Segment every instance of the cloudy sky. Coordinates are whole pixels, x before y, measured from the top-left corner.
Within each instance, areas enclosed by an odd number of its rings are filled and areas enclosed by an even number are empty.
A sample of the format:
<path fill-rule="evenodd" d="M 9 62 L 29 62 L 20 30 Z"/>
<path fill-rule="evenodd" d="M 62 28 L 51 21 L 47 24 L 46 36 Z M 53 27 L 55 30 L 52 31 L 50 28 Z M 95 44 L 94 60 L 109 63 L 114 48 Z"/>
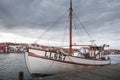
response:
<path fill-rule="evenodd" d="M 67 21 L 68 21 L 69 17 L 68 13 L 64 14 L 69 8 L 69 0 L 0 0 L 0 42 L 22 42 L 31 43 L 35 41 L 40 35 L 41 37 L 39 38 L 42 38 L 40 42 L 44 41 L 45 43 L 45 40 L 48 45 L 50 41 L 57 42 L 61 42 L 66 41 L 67 43 L 67 37 L 65 37 L 68 32 L 68 30 L 67 30 L 69 25 Z M 101 45 L 105 43 L 110 45 L 110 48 L 115 48 L 120 49 L 120 36 L 119 38 L 120 32 L 120 0 L 73 0 L 73 7 L 74 11 L 77 16 L 76 18 L 73 14 L 74 21 L 73 19 L 73 27 L 75 34 L 73 34 L 74 39 L 73 42 L 82 43 L 90 43 L 90 39 L 95 40 L 95 43 Z M 80 20 L 83 25 L 84 25 L 85 29 L 80 25 L 79 27 L 79 21 Z M 48 29 L 50 30 L 42 36 L 41 36 L 47 28 Z M 78 16 L 79 20 L 77 19 Z M 86 32 L 87 30 L 88 34 Z M 61 36 L 64 35 L 63 37 Z"/>

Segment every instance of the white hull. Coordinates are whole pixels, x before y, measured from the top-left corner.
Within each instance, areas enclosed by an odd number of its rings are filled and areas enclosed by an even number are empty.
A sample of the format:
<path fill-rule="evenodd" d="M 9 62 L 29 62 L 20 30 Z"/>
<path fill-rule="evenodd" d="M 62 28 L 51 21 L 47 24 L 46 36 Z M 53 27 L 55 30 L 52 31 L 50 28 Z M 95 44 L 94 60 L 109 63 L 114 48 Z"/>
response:
<path fill-rule="evenodd" d="M 85 66 L 101 66 L 110 64 L 110 61 L 108 60 L 98 60 L 88 59 L 77 57 L 67 56 L 60 54 L 62 55 L 57 54 L 56 56 L 56 53 L 51 53 L 50 55 L 50 52 L 40 51 L 42 50 L 29 49 L 29 52 L 26 52 L 26 60 L 27 66 L 31 74 L 47 74 L 47 75 L 51 74 L 66 73 L 64 72 L 74 71 L 80 69 L 81 69 Z"/>

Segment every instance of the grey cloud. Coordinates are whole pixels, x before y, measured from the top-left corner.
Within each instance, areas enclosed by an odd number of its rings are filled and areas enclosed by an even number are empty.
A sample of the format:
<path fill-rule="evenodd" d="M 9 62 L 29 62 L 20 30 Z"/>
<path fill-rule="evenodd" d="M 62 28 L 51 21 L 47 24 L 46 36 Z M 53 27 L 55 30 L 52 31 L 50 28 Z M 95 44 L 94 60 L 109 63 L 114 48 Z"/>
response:
<path fill-rule="evenodd" d="M 45 27 L 51 24 L 62 14 L 69 8 L 66 7 L 69 7 L 69 1 L 65 0 L 61 1 L 55 0 L 49 1 L 51 0 L 10 0 L 1 0 L 0 3 L 0 11 L 1 15 L 0 16 L 3 23 L 4 21 L 5 27 L 9 28 L 10 27 L 14 27 L 12 28 L 19 26 L 33 27 L 40 28 Z M 120 17 L 118 14 L 120 13 L 118 10 L 119 10 L 118 0 L 110 1 L 112 0 L 102 0 L 98 1 L 94 0 L 85 0 L 87 1 L 81 0 L 77 0 L 73 1 L 73 9 L 74 7 L 76 12 L 80 17 L 84 16 L 83 17 L 87 18 L 85 22 L 82 22 L 87 26 L 93 26 L 93 27 L 97 25 L 104 24 L 106 21 L 113 20 Z M 101 15 L 105 13 L 106 15 L 102 17 Z M 109 12 L 112 12 L 112 14 L 109 14 Z M 98 17 L 101 16 L 100 18 Z M 89 17 L 86 17 L 87 16 Z"/>
<path fill-rule="evenodd" d="M 10 0 L 12 1 L 7 0 L 3 1 L 5 0 L 1 0 L 0 3 L 1 7 L 0 5 L 0 13 L 2 13 L 2 15 L 0 15 L 0 17 L 2 17 L 1 19 L 4 23 L 5 27 L 9 28 L 10 27 L 14 27 L 12 28 L 19 26 L 34 27 L 36 27 L 37 29 L 38 25 L 41 29 L 42 28 L 41 26 L 49 26 L 47 25 L 52 23 L 50 22 L 54 22 L 60 14 L 61 12 L 62 14 L 62 10 L 59 12 L 58 12 L 61 7 L 61 6 L 64 7 L 66 6 L 59 1 L 57 3 L 57 0 L 51 0 L 53 1 L 45 0 Z M 60 7 L 60 3 L 62 4 Z M 65 8 L 63 8 L 61 8 L 63 9 Z"/>
<path fill-rule="evenodd" d="M 24 36 L 24 35 L 28 36 L 30 32 L 28 34 L 24 32 L 26 31 L 25 30 L 29 28 L 30 29 L 34 28 L 34 30 L 37 29 L 45 29 L 52 24 L 68 9 L 69 9 L 69 0 L 0 0 L 0 26 L 1 30 L 6 31 L 10 31 L 14 33 L 18 32 L 19 34 Z M 120 5 L 120 0 L 73 0 L 73 6 L 74 10 L 79 17 L 81 21 L 84 25 L 90 34 L 93 34 L 102 32 L 107 34 L 108 32 L 106 31 L 110 31 L 110 34 L 120 34 L 119 24 L 117 23 L 120 23 L 120 9 L 119 11 Z M 57 33 L 59 36 L 58 32 L 63 30 L 67 26 L 69 26 L 69 23 L 66 23 L 67 19 L 64 19 L 60 20 L 54 28 L 58 27 L 57 28 L 57 30 L 51 31 L 51 35 L 55 33 Z M 78 25 L 76 25 L 76 31 L 81 35 L 86 35 L 81 26 L 80 27 L 82 28 L 78 28 Z M 78 30 L 82 30 L 79 33 L 78 31 Z M 68 14 L 67 18 L 70 16 Z M 76 22 L 77 24 L 79 23 L 77 22 Z M 32 30 L 27 30 L 30 31 Z M 37 33 L 36 34 L 37 36 Z M 77 35 L 78 37 L 78 34 Z"/>

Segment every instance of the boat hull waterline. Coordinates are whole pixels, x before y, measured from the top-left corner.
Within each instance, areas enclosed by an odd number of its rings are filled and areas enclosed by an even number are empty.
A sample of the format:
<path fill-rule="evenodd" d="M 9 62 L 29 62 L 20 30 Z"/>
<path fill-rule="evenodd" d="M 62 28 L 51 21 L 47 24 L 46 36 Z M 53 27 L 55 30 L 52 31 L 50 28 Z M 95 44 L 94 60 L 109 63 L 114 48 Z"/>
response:
<path fill-rule="evenodd" d="M 78 57 L 61 54 L 56 53 L 52 52 L 48 52 L 34 49 L 29 49 L 29 52 L 26 52 L 26 60 L 27 66 L 28 68 L 30 73 L 33 74 L 47 74 L 45 75 L 56 74 L 63 73 L 72 71 L 76 71 L 84 68 L 84 66 L 101 66 L 108 65 L 110 64 L 110 60 L 103 60 L 99 59 L 101 60 L 95 59 L 89 59 Z"/>

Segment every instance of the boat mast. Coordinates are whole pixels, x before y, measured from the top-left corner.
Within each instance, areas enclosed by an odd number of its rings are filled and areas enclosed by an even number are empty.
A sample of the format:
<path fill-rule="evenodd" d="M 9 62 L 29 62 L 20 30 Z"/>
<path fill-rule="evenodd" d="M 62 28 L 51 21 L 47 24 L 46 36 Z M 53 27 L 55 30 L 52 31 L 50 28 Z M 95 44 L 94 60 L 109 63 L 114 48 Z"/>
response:
<path fill-rule="evenodd" d="M 69 29 L 70 33 L 69 31 L 70 36 L 69 39 L 70 39 L 69 44 L 69 55 L 72 55 L 72 10 L 73 12 L 72 5 L 72 0 L 70 0 L 70 9 L 68 10 L 70 10 L 69 14 L 70 20 L 70 25 L 69 23 L 70 29 L 69 27 L 70 31 Z"/>

